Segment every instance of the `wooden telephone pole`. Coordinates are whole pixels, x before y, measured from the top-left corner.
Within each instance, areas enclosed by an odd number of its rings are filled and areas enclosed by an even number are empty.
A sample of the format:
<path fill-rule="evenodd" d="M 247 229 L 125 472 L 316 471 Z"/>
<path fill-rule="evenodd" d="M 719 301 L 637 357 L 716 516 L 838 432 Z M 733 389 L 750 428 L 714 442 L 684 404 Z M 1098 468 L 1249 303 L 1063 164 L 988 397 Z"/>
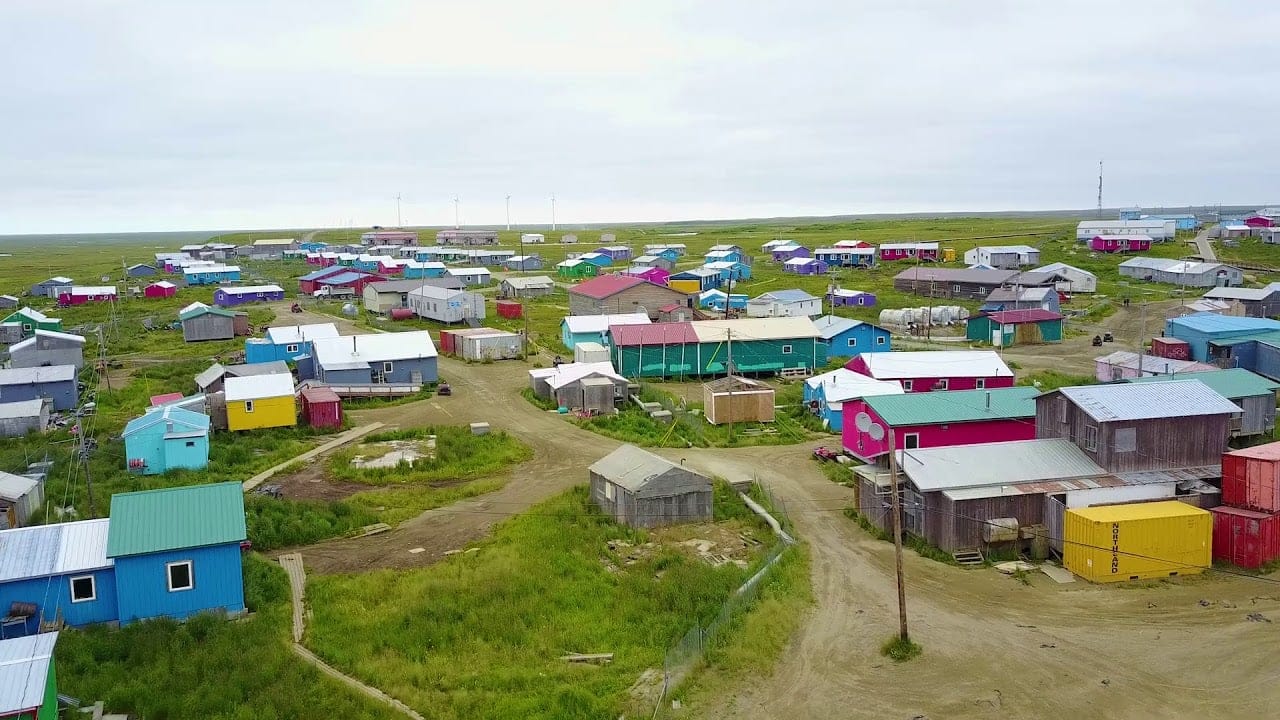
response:
<path fill-rule="evenodd" d="M 896 454 L 895 434 L 893 428 L 888 428 L 890 473 L 891 485 L 891 505 L 893 536 L 895 552 L 895 563 L 899 616 L 899 638 L 904 642 L 909 642 L 909 638 L 906 608 L 904 576 L 902 553 L 902 533 L 901 504 L 899 492 L 898 473 L 898 464 Z"/>

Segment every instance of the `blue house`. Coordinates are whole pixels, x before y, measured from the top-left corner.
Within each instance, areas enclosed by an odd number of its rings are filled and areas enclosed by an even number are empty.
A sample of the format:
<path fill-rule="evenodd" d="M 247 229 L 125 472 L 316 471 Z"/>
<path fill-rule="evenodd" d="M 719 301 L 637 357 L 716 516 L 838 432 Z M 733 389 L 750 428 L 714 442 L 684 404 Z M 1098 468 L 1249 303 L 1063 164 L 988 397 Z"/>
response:
<path fill-rule="evenodd" d="M 735 283 L 745 279 L 750 279 L 751 275 L 751 266 L 738 261 L 716 261 L 706 263 L 703 267 L 717 271 L 720 274 L 721 282 L 726 283 L 731 281 Z"/>
<path fill-rule="evenodd" d="M 1188 230 L 1186 231 L 1194 230 L 1200 227 L 1200 223 L 1197 217 L 1193 214 L 1162 214 L 1156 215 L 1146 216 L 1154 219 L 1175 220 L 1175 229 L 1179 231 Z"/>
<path fill-rule="evenodd" d="M 590 263 L 599 268 L 604 268 L 610 266 L 613 262 L 613 258 L 602 253 L 596 252 L 588 252 L 577 256 L 579 260 Z"/>
<path fill-rule="evenodd" d="M 843 427 L 843 405 L 847 402 L 877 395 L 896 395 L 906 393 L 898 381 L 878 380 L 844 368 L 806 378 L 803 397 L 806 407 L 814 414 L 821 418 L 825 427 L 832 432 L 840 432 Z"/>
<path fill-rule="evenodd" d="M 3 620 L 3 637 L 17 637 L 36 633 L 42 621 L 53 622 L 60 617 L 67 625 L 76 626 L 113 621 L 118 618 L 114 563 L 105 553 L 110 522 L 107 518 L 0 530 L 0 612 L 7 614 L 14 603 L 28 603 L 36 606 L 34 614 Z"/>
<path fill-rule="evenodd" d="M 311 241 L 309 242 L 304 242 L 300 243 L 299 248 L 300 250 L 308 252 L 319 252 L 323 251 L 328 247 L 325 242 Z"/>
<path fill-rule="evenodd" d="M 1186 341 L 1190 347 L 1191 359 L 1200 362 L 1212 362 L 1214 358 L 1210 346 L 1224 344 L 1229 341 L 1246 337 L 1280 331 L 1280 321 L 1270 319 L 1220 315 L 1212 313 L 1197 313 L 1167 320 L 1165 335 Z"/>
<path fill-rule="evenodd" d="M 208 465 L 210 420 L 206 415 L 174 406 L 164 406 L 150 411 L 128 423 L 123 432 L 127 468 L 130 472 L 148 475 L 164 473 L 172 469 L 202 469 Z"/>
<path fill-rule="evenodd" d="M 242 572 L 241 544 L 247 537 L 242 485 L 237 482 L 211 484 L 116 494 L 112 497 L 106 554 L 114 563 L 118 618 L 122 624 L 157 617 L 186 618 L 202 612 L 222 611 L 235 616 L 245 612 Z"/>
<path fill-rule="evenodd" d="M 667 248 L 656 252 L 648 252 L 646 254 L 662 258 L 674 263 L 678 261 L 682 253 L 678 250 L 674 248 Z"/>
<path fill-rule="evenodd" d="M 814 250 L 813 257 L 826 263 L 830 268 L 841 267 L 873 267 L 876 262 L 876 247 L 833 247 L 831 248 L 821 248 Z"/>
<path fill-rule="evenodd" d="M 723 312 L 726 308 L 726 304 L 733 309 L 745 309 L 749 299 L 749 295 L 735 293 L 730 295 L 719 289 L 712 289 L 702 292 L 699 296 L 699 306 Z"/>
<path fill-rule="evenodd" d="M 444 277 L 447 268 L 443 262 L 433 261 L 422 261 L 416 260 L 409 262 L 402 266 L 402 278 L 407 279 L 436 278 Z"/>
<path fill-rule="evenodd" d="M 1015 310 L 1041 309 L 1057 313 L 1060 312 L 1060 300 L 1058 292 L 1055 287 L 1023 287 L 1019 288 L 997 288 L 991 291 L 984 302 L 980 307 L 980 311 L 985 313 Z"/>
<path fill-rule="evenodd" d="M 748 265 L 749 258 L 744 251 L 736 246 L 732 246 L 732 248 L 726 249 L 718 249 L 714 248 L 704 255 L 704 264 L 709 264 L 715 262 L 740 262 Z"/>
<path fill-rule="evenodd" d="M 891 335 L 889 331 L 874 324 L 832 315 L 827 315 L 813 320 L 823 341 L 828 347 L 828 357 L 852 357 L 862 353 L 887 352 L 891 350 Z"/>
<path fill-rule="evenodd" d="M 315 339 L 311 344 L 311 364 L 315 379 L 325 383 L 338 385 L 355 384 L 416 384 L 437 382 L 438 378 L 438 363 L 437 352 L 428 330 L 407 332 L 356 335 Z"/>
<path fill-rule="evenodd" d="M 572 351 L 578 342 L 593 342 L 607 347 L 609 343 L 608 329 L 612 325 L 620 325 L 651 324 L 651 320 L 645 312 L 634 313 L 573 316 L 565 317 L 561 325 L 563 345 Z"/>
<path fill-rule="evenodd" d="M 1143 216 L 1142 209 L 1138 207 L 1120 209 L 1118 217 L 1119 220 L 1138 220 Z"/>
<path fill-rule="evenodd" d="M 0 369 L 0 397 L 4 403 L 9 403 L 44 398 L 51 399 L 53 410 L 69 410 L 75 408 L 78 400 L 77 371 L 75 365 L 56 365 L 36 367 Z"/>
<path fill-rule="evenodd" d="M 311 344 L 314 339 L 338 337 L 338 331 L 334 323 L 319 323 L 315 324 L 267 328 L 265 338 L 251 338 L 246 340 L 245 351 L 245 360 L 246 364 L 269 362 L 280 360 L 287 361 L 294 360 L 303 355 L 311 355 Z"/>
<path fill-rule="evenodd" d="M 189 267 L 184 270 L 184 278 L 188 286 L 217 284 L 225 282 L 240 281 L 241 273 L 239 266 L 206 265 Z"/>

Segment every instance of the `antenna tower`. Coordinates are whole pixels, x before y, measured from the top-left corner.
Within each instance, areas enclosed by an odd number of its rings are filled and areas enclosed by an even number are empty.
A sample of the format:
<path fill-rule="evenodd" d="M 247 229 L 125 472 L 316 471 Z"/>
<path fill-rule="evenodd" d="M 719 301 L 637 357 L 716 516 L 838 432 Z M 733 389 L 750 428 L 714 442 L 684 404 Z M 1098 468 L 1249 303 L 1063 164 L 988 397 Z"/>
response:
<path fill-rule="evenodd" d="M 1097 210 L 1098 218 L 1101 218 L 1103 214 L 1103 161 L 1100 159 L 1099 164 L 1098 191 L 1097 200 Z"/>

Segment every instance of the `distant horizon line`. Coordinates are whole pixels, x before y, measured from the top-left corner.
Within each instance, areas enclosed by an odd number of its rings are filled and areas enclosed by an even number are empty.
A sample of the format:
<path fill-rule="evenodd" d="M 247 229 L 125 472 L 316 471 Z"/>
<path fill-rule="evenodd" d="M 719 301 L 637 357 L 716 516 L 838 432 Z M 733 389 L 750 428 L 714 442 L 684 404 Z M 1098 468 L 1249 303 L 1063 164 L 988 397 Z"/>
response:
<path fill-rule="evenodd" d="M 644 221 L 614 221 L 575 223 L 556 222 L 555 231 L 590 230 L 621 227 L 733 225 L 738 224 L 780 224 L 792 222 L 854 222 L 867 220 L 984 217 L 1057 217 L 1072 218 L 1098 215 L 1098 208 L 1081 209 L 932 211 L 727 218 L 714 218 Z M 124 230 L 76 232 L 3 233 L 0 238 L 47 238 L 77 236 L 89 237 L 120 234 L 137 235 L 174 235 L 179 234 L 216 236 L 241 233 L 304 232 L 358 230 L 375 227 L 410 230 L 435 230 L 456 229 L 450 224 L 404 225 L 385 224 L 379 225 L 255 228 L 158 230 Z M 1245 212 L 1268 206 L 1268 204 L 1214 204 L 1166 206 L 1139 206 L 1131 205 L 1101 208 L 1104 214 L 1133 209 L 1170 213 L 1221 212 Z M 459 229 L 479 229 L 505 231 L 505 220 L 494 223 L 463 223 Z M 552 230 L 552 222 L 512 224 L 512 230 Z"/>

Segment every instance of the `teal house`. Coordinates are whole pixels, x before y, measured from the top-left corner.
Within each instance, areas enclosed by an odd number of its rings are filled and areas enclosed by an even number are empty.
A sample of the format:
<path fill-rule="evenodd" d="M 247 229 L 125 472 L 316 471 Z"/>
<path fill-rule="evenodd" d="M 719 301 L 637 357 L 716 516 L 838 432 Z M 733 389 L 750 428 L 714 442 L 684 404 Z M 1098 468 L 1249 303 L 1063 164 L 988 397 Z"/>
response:
<path fill-rule="evenodd" d="M 209 416 L 172 405 L 154 409 L 128 423 L 123 432 L 127 468 L 130 472 L 147 475 L 162 474 L 173 469 L 202 469 L 208 465 L 210 424 Z"/>

